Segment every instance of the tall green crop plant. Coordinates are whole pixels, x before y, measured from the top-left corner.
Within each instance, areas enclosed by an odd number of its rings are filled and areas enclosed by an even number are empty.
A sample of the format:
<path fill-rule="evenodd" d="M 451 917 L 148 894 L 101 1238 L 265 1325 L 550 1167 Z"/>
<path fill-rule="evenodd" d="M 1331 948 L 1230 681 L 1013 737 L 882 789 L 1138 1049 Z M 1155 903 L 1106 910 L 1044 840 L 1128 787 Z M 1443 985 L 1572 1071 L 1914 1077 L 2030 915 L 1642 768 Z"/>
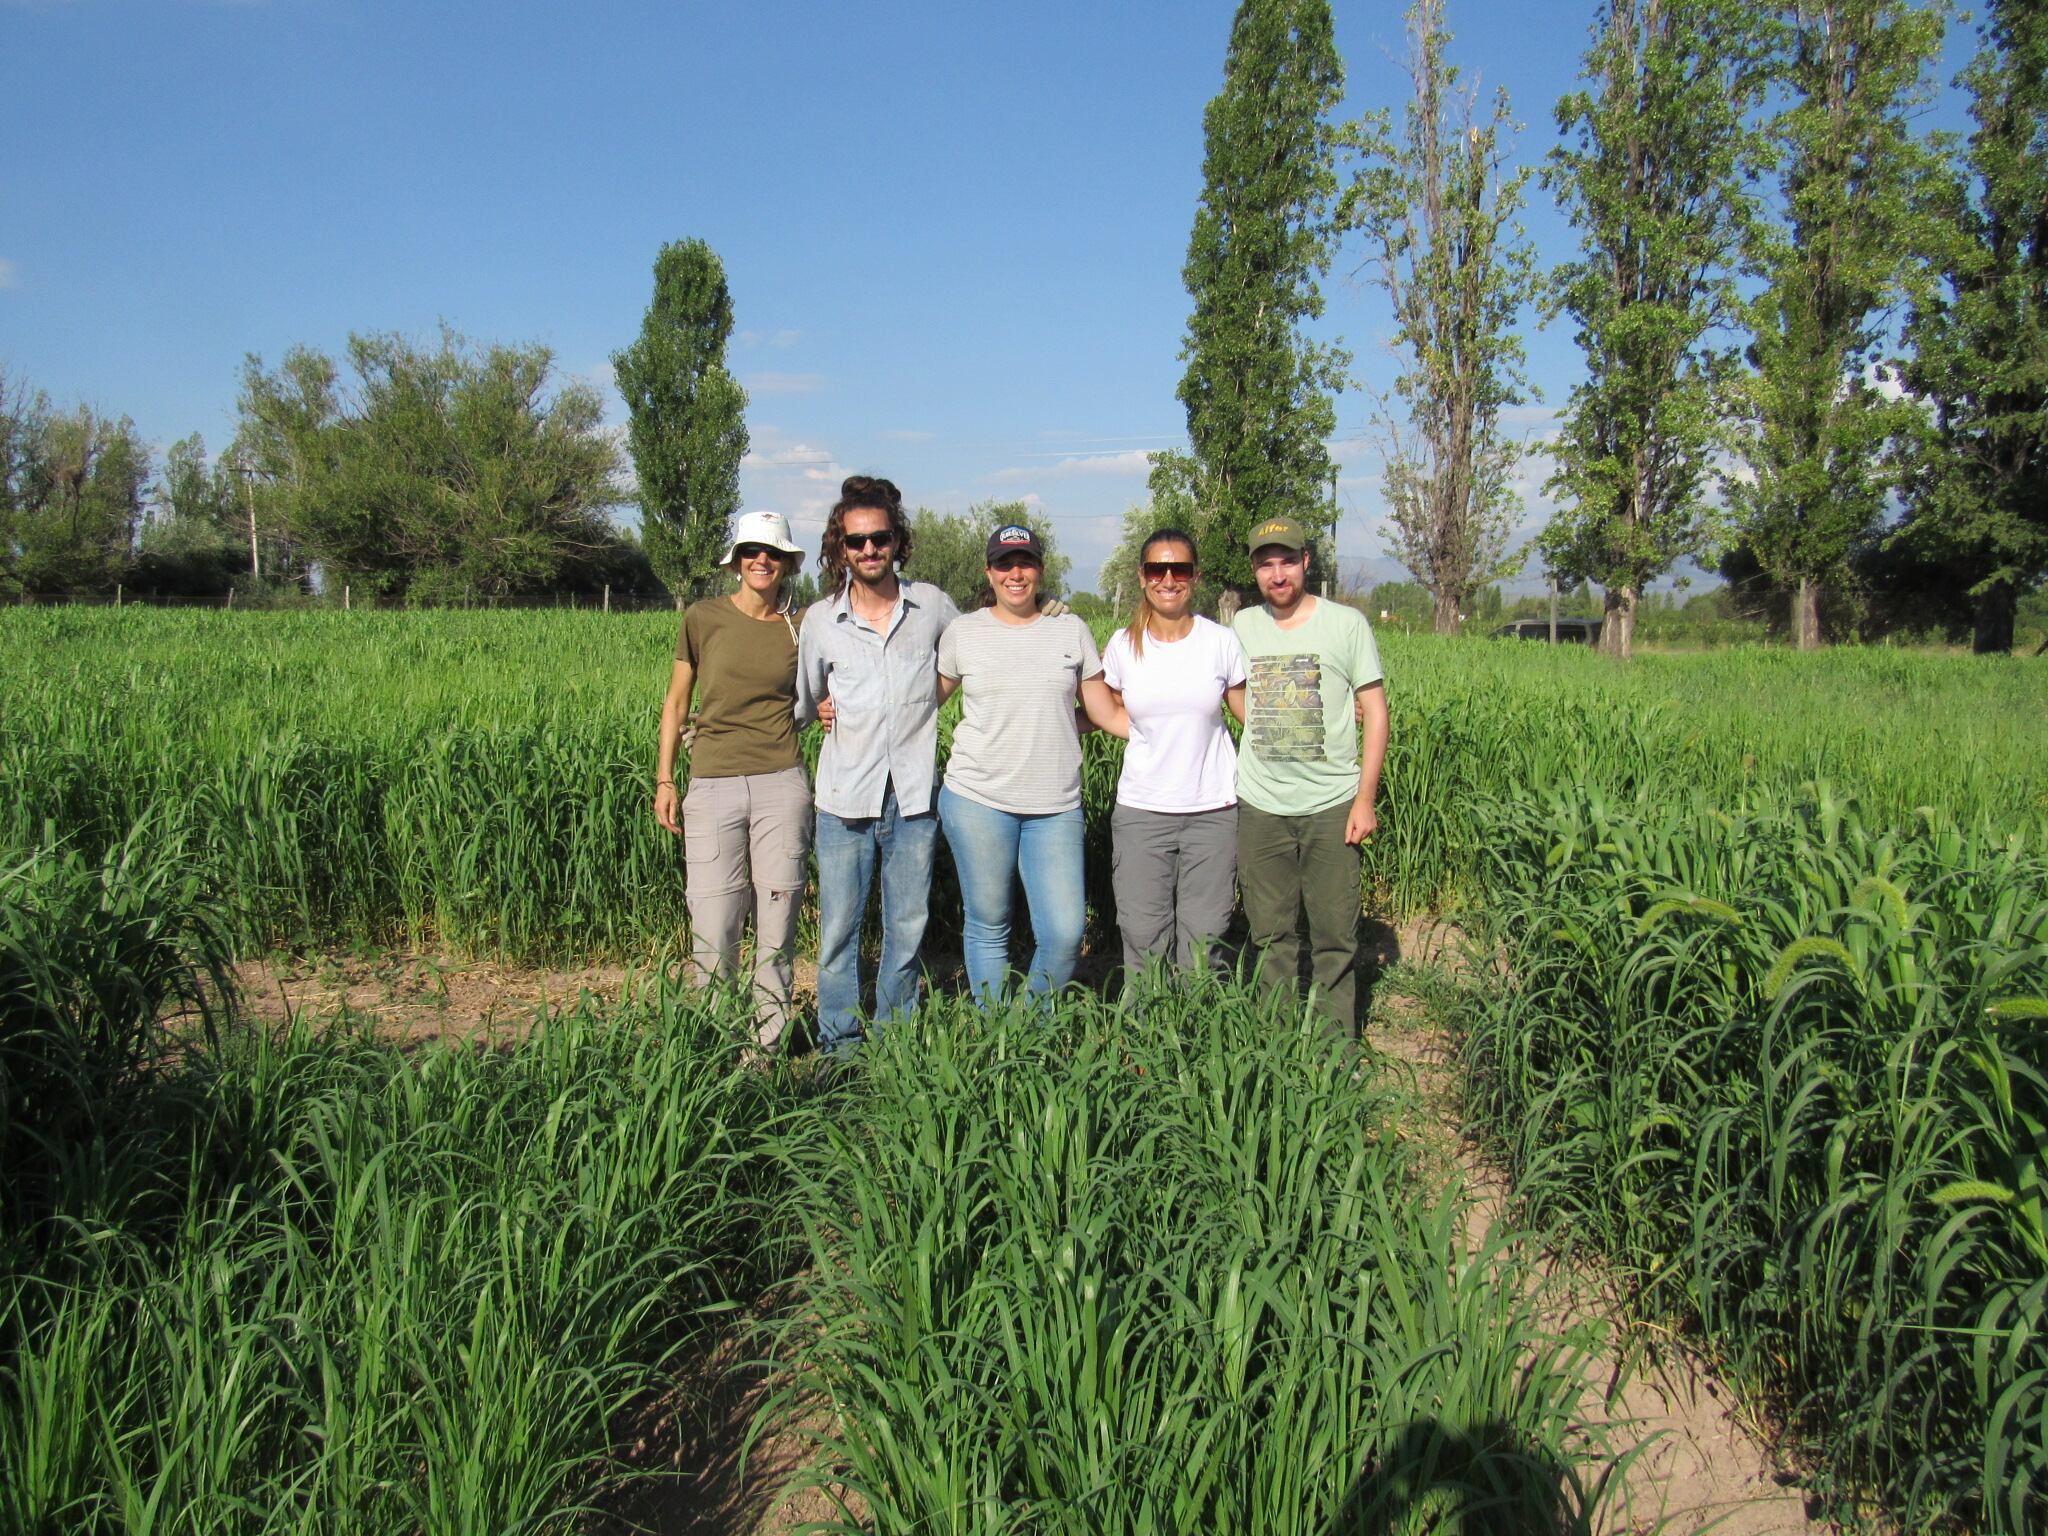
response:
<path fill-rule="evenodd" d="M 1504 1241 L 1467 1251 L 1459 1195 L 1423 1190 L 1392 1125 L 1402 1094 L 1330 1045 L 1315 1025 L 1231 987 L 1154 977 L 1125 1010 L 1073 997 L 1046 1016 L 1024 1005 L 993 1015 L 950 1001 L 880 1035 L 846 1095 L 791 1123 L 781 1150 L 813 1259 L 788 1340 L 803 1391 L 833 1405 L 818 1476 L 856 1491 L 880 1530 L 1091 1532 L 1423 1530 L 1457 1514 L 1501 1529 L 1585 1529 L 1603 1499 L 1575 1418 L 1583 1384 L 1577 1355 L 1540 1326 L 1531 1278 Z"/>
<path fill-rule="evenodd" d="M 1527 1210 L 1596 1241 L 1650 1313 L 1695 1318 L 1739 1376 L 1773 1394 L 1845 1497 L 1875 1487 L 1907 1525 L 1953 1519 L 2011 1532 L 2038 1527 L 2048 1506 L 2048 1337 L 2040 1323 L 2048 1270 L 2036 1192 L 2048 1107 L 2040 1033 L 2026 1022 L 2048 1009 L 2048 862 L 2038 841 L 1968 834 L 1933 812 L 1905 830 L 1873 829 L 1854 802 L 1816 784 L 1804 800 L 1722 811 L 1707 800 L 1608 799 L 1580 786 L 1488 805 L 1490 858 L 1484 930 L 1508 981 L 1474 996 L 1467 1037 L 1471 1111 L 1506 1153 Z"/>
<path fill-rule="evenodd" d="M 781 1084 L 733 1069 L 725 998 L 695 999 L 650 983 L 614 1010 L 585 1003 L 504 1050 L 434 1047 L 412 1056 L 348 1034 L 226 1035 L 217 1053 L 185 1070 L 182 1093 L 155 1096 L 126 1128 L 129 1167 L 106 1171 L 106 1193 L 70 1188 L 76 1206 L 42 1233 L 39 1265 L 0 1267 L 0 1528 L 30 1532 L 512 1531 L 561 1520 L 615 1475 L 614 1434 L 626 1406 L 668 1386 L 677 1361 L 705 1347 L 725 1310 L 778 1275 L 790 1252 L 778 1223 L 773 1166 L 754 1154 L 758 1127 L 786 1109 Z"/>
<path fill-rule="evenodd" d="M 162 1055 L 161 1025 L 172 1015 L 188 1015 L 209 1028 L 216 1022 L 229 984 L 230 938 L 217 906 L 202 895 L 194 869 L 176 847 L 157 847 L 144 827 L 96 863 L 75 852 L 46 852 L 0 872 L 0 1157 L 8 1171 L 0 1206 L 0 1235 L 49 1209 L 80 1158 L 116 1143 L 147 1071 Z"/>

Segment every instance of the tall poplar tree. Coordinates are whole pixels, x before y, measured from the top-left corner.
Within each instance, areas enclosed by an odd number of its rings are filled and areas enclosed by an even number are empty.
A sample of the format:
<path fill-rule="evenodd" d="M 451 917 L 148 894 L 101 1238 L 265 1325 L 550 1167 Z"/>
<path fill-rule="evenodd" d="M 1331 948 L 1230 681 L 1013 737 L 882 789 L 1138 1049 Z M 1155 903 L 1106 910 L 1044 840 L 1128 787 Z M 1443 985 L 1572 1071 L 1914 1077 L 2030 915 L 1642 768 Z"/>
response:
<path fill-rule="evenodd" d="M 1322 497 L 1332 469 L 1326 444 L 1336 424 L 1332 392 L 1342 387 L 1346 357 L 1303 336 L 1301 326 L 1324 310 L 1318 280 L 1327 269 L 1331 251 L 1330 206 L 1336 190 L 1334 131 L 1326 118 L 1341 97 L 1343 75 L 1327 0 L 1242 0 L 1233 21 L 1222 89 L 1205 110 L 1204 189 L 1195 216 L 1183 276 L 1194 305 L 1181 355 L 1188 365 L 1176 394 L 1186 408 L 1191 452 L 1154 455 L 1151 483 L 1158 504 L 1195 504 L 1202 565 L 1216 580 L 1243 591 L 1253 584 L 1245 539 L 1255 522 L 1270 516 L 1292 516 L 1311 529 L 1327 529 L 1333 521 Z"/>
<path fill-rule="evenodd" d="M 739 467 L 748 447 L 745 391 L 726 369 L 725 355 L 733 324 L 733 306 L 721 260 L 703 240 L 691 239 L 664 244 L 654 265 L 655 291 L 634 344 L 612 355 L 616 384 L 630 412 L 629 447 L 637 478 L 644 548 L 653 567 L 681 605 L 711 579 L 730 521 L 740 508 Z"/>
<path fill-rule="evenodd" d="M 1408 13 L 1413 91 L 1399 139 L 1386 112 L 1370 113 L 1343 136 L 1361 162 L 1339 208 L 1339 228 L 1359 233 L 1392 307 L 1405 363 L 1394 387 L 1409 426 L 1384 411 L 1382 454 L 1391 525 L 1388 549 L 1430 593 L 1436 633 L 1454 633 L 1477 590 L 1513 572 L 1519 562 L 1504 553 L 1519 504 L 1510 478 L 1518 447 L 1501 429 L 1500 411 L 1525 399 L 1524 352 L 1515 326 L 1521 310 L 1537 296 L 1533 252 L 1517 220 L 1529 171 L 1507 172 L 1504 138 L 1515 130 L 1504 90 L 1483 122 L 1444 51 L 1449 40 L 1441 0 L 1418 0 Z"/>
<path fill-rule="evenodd" d="M 1738 449 L 1746 474 L 1728 477 L 1725 490 L 1741 536 L 1770 580 L 1791 592 L 1792 634 L 1801 650 L 1819 646 L 1821 586 L 1844 575 L 1853 547 L 1879 523 L 1897 478 L 1887 444 L 1912 428 L 1914 407 L 1876 387 L 1870 376 L 1891 319 L 1922 271 L 1933 233 L 1924 192 L 1934 161 L 1909 121 L 1926 100 L 1925 75 L 1941 46 L 1942 15 L 1898 0 L 1796 0 L 1787 8 L 1778 73 L 1790 99 L 1769 127 L 1782 181 L 1782 223 L 1758 224 L 1755 262 L 1768 286 L 1748 307 L 1750 373 L 1737 390 Z"/>
<path fill-rule="evenodd" d="M 1567 498 L 1539 540 L 1546 562 L 1562 579 L 1597 581 L 1607 592 L 1601 648 L 1623 658 L 1631 653 L 1636 608 L 1646 584 L 1681 558 L 1717 543 L 1716 514 L 1705 493 L 1734 353 L 1715 338 L 1739 311 L 1734 274 L 1754 207 L 1744 169 L 1758 148 L 1748 119 L 1764 81 L 1761 30 L 1741 0 L 1609 0 L 1582 72 L 1591 86 L 1560 101 L 1556 118 L 1571 142 L 1553 152 L 1545 177 L 1581 234 L 1583 257 L 1558 269 L 1553 301 L 1575 320 L 1589 376 L 1573 391 L 1553 452 L 1558 466 L 1549 486 Z"/>
<path fill-rule="evenodd" d="M 1970 181 L 1958 176 L 1947 194 L 1947 223 L 1956 234 L 1938 290 L 1916 311 L 1909 325 L 1908 387 L 1933 408 L 1932 425 L 1909 492 L 1909 518 L 1895 540 L 1913 557 L 1936 560 L 1966 586 L 1975 606 L 1974 651 L 2004 653 L 2012 648 L 2018 598 L 2048 572 L 2048 11 L 2036 0 L 1989 0 L 1982 47 L 1963 75 L 1976 125 L 1964 154 Z"/>

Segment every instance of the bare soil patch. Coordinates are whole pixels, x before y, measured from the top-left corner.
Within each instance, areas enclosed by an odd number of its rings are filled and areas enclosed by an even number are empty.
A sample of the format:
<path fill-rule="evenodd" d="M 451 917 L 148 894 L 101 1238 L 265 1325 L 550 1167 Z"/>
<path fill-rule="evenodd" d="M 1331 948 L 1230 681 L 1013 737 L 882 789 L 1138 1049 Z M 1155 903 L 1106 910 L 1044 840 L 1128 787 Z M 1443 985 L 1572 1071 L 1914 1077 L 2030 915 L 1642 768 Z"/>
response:
<path fill-rule="evenodd" d="M 790 1489 L 813 1459 L 815 1436 L 829 1425 L 828 1409 L 816 1403 L 779 1416 L 773 1427 L 757 1434 L 757 1419 L 786 1380 L 778 1364 L 748 1357 L 736 1336 L 682 1376 L 668 1392 L 643 1407 L 625 1456 L 642 1473 L 626 1482 L 609 1502 L 613 1513 L 597 1530 L 611 1536 L 632 1532 L 653 1536 L 781 1536 L 811 1523 L 841 1518 L 840 1504 L 823 1488 Z"/>

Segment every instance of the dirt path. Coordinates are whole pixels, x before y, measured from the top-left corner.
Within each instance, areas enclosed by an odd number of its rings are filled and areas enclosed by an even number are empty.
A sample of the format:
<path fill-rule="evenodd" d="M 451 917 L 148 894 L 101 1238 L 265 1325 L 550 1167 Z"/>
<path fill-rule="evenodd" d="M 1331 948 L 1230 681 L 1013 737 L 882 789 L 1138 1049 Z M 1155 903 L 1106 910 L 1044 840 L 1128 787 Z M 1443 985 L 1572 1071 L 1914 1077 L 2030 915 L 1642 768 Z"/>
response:
<path fill-rule="evenodd" d="M 1623 1498 L 1611 1501 L 1605 1529 L 1621 1536 L 1656 1531 L 1682 1536 L 1711 1530 L 1717 1536 L 1831 1536 L 1833 1525 L 1809 1517 L 1803 1500 L 1727 1392 L 1697 1360 L 1680 1348 L 1646 1350 L 1639 1335 L 1626 1370 L 1618 1354 L 1601 1362 L 1582 1412 L 1589 1426 L 1613 1426 L 1620 1445 L 1650 1442 L 1629 1468 Z M 639 1531 L 661 1536 L 779 1536 L 837 1513 L 823 1493 L 785 1491 L 810 1458 L 815 1414 L 779 1424 L 749 1445 L 754 1418 L 776 1389 L 776 1375 L 731 1340 L 636 1417 L 627 1460 L 643 1473 L 618 1490 L 605 1533 Z M 542 1009 L 573 1003 L 585 992 L 610 1001 L 633 982 L 626 966 L 534 970 L 395 952 L 372 957 L 274 957 L 239 968 L 245 1010 L 275 1024 L 301 1012 L 328 1018 L 344 1010 L 393 1040 L 518 1039 Z M 1421 1108 L 1415 1135 L 1474 1191 L 1471 1238 L 1481 1241 L 1507 1211 L 1506 1183 L 1461 1133 L 1456 1065 L 1448 1035 L 1431 1020 L 1427 997 L 1454 962 L 1457 931 L 1440 925 L 1377 926 L 1368 936 L 1368 953 L 1384 975 L 1367 1026 L 1368 1043 L 1411 1075 Z M 1560 1331 L 1588 1318 L 1608 1324 L 1623 1338 L 1615 1307 L 1589 1275 L 1543 1256 L 1547 1317 Z M 799 961 L 797 991 L 814 992 L 815 967 Z"/>
<path fill-rule="evenodd" d="M 1809 1515 L 1805 1501 L 1730 1394 L 1693 1354 L 1677 1346 L 1654 1348 L 1637 1332 L 1628 1364 L 1611 1352 L 1593 1373 L 1605 1388 L 1586 1397 L 1581 1413 L 1588 1426 L 1614 1426 L 1618 1443 L 1646 1446 L 1628 1470 L 1621 1497 L 1611 1505 L 1606 1529 L 1626 1533 L 1657 1531 L 1682 1536 L 1710 1530 L 1717 1536 L 1821 1536 L 1837 1528 Z M 1505 1178 L 1463 1134 L 1457 1064 L 1451 1039 L 1431 1018 L 1426 995 L 1451 977 L 1461 936 L 1448 926 L 1413 922 L 1379 946 L 1396 957 L 1379 987 L 1367 1029 L 1368 1043 L 1411 1073 L 1424 1122 L 1415 1129 L 1431 1153 L 1455 1168 L 1474 1197 L 1469 1239 L 1476 1245 L 1506 1218 L 1510 1194 Z M 1545 1286 L 1545 1319 L 1560 1331 L 1589 1319 L 1609 1326 L 1617 1339 L 1627 1339 L 1616 1302 L 1584 1268 L 1566 1268 L 1546 1253 L 1538 1259 Z"/>

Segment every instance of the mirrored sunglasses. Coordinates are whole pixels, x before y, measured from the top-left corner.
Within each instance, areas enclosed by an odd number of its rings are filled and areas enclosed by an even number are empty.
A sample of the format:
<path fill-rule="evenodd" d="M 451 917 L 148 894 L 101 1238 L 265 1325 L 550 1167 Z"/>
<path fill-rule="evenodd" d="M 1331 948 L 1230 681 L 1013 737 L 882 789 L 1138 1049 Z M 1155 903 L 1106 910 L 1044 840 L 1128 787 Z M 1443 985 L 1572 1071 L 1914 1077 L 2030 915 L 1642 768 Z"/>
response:
<path fill-rule="evenodd" d="M 1186 581 L 1193 579 L 1195 568 L 1193 562 L 1173 561 L 1146 561 L 1141 564 L 1141 574 L 1147 581 L 1158 581 L 1170 578 Z"/>

